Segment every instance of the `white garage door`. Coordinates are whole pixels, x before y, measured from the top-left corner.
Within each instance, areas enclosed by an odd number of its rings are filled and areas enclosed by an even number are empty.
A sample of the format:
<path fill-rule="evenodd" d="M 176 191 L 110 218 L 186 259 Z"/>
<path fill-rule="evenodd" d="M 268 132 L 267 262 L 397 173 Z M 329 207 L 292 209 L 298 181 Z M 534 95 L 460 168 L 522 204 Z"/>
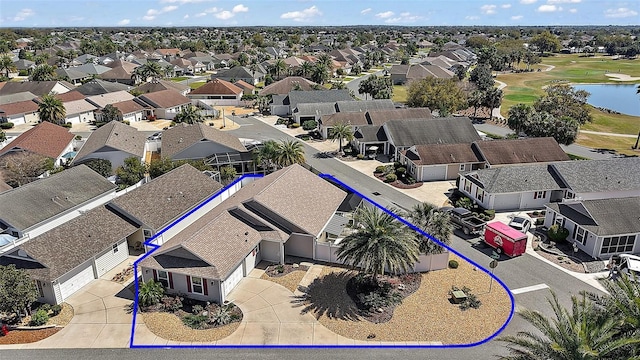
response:
<path fill-rule="evenodd" d="M 79 123 L 80 123 L 80 116 L 78 115 L 74 115 L 76 116 L 71 116 L 67 117 L 66 121 L 74 124 Z"/>
<path fill-rule="evenodd" d="M 225 296 L 229 294 L 233 289 L 240 281 L 243 277 L 243 267 L 241 263 L 233 272 L 224 282 L 224 294 Z"/>
<path fill-rule="evenodd" d="M 61 279 L 60 284 L 60 292 L 63 300 L 66 299 L 74 293 L 93 280 L 94 278 L 93 268 L 89 262 L 86 267 L 78 269 L 76 274 L 71 276 L 66 280 Z"/>
<path fill-rule="evenodd" d="M 443 166 L 426 166 L 422 167 L 422 178 L 418 181 L 440 181 L 446 179 L 446 174 L 447 166 L 445 165 Z"/>
<path fill-rule="evenodd" d="M 126 240 L 121 240 L 116 246 L 116 244 L 102 254 L 96 258 L 96 266 L 97 276 L 100 277 L 128 258 L 128 248 Z"/>
<path fill-rule="evenodd" d="M 520 194 L 508 194 L 504 195 L 498 195 L 495 197 L 494 206 L 493 208 L 496 210 L 508 210 L 519 209 L 520 205 Z"/>

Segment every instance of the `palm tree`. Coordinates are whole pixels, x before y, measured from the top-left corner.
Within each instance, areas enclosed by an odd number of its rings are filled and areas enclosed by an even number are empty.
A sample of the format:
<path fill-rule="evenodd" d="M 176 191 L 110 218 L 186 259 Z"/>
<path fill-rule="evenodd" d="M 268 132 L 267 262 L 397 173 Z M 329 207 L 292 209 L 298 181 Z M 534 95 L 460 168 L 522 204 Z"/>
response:
<path fill-rule="evenodd" d="M 12 59 L 9 55 L 3 55 L 0 59 L 0 71 L 4 71 L 6 77 L 8 78 L 10 73 L 16 71 L 16 67 Z"/>
<path fill-rule="evenodd" d="M 317 63 L 313 68 L 311 76 L 311 80 L 319 84 L 324 84 L 329 78 L 330 77 L 327 66 L 321 63 Z"/>
<path fill-rule="evenodd" d="M 580 301 L 573 295 L 571 312 L 561 306 L 556 295 L 552 291 L 552 299 L 548 299 L 555 316 L 552 320 L 537 311 L 524 310 L 519 314 L 539 331 L 534 332 L 528 331 L 521 331 L 516 335 L 502 337 L 497 340 L 509 343 L 508 348 L 510 355 L 498 358 L 502 359 L 561 360 L 580 359 L 584 360 L 607 359 L 619 359 L 620 350 L 632 345 L 640 343 L 640 338 L 618 337 L 619 333 L 617 329 L 619 322 L 617 318 L 611 317 L 596 310 L 591 302 L 587 301 L 585 294 Z"/>
<path fill-rule="evenodd" d="M 277 156 L 279 144 L 274 140 L 266 140 L 259 149 L 254 150 L 253 154 L 253 158 L 254 164 L 258 165 L 264 169 L 270 169 L 272 170 L 276 168 L 275 160 Z"/>
<path fill-rule="evenodd" d="M 324 53 L 317 58 L 317 64 L 321 64 L 325 66 L 327 69 L 331 69 L 333 64 L 332 59 L 328 54 Z"/>
<path fill-rule="evenodd" d="M 4 142 L 5 140 L 6 142 L 7 137 L 5 132 L 4 131 L 0 129 L 0 144 Z"/>
<path fill-rule="evenodd" d="M 55 80 L 56 78 L 55 68 L 47 64 L 43 64 L 35 67 L 32 72 L 29 79 L 32 81 L 48 81 Z"/>
<path fill-rule="evenodd" d="M 341 122 L 334 125 L 331 129 L 331 137 L 332 141 L 339 140 L 339 152 L 342 153 L 342 141 L 345 140 L 348 142 L 353 140 L 354 136 L 353 130 L 350 124 L 346 124 Z"/>
<path fill-rule="evenodd" d="M 188 105 L 188 106 L 184 108 L 175 116 L 174 121 L 177 123 L 182 123 L 193 124 L 204 121 L 204 117 L 203 117 L 198 108 L 192 105 Z"/>
<path fill-rule="evenodd" d="M 135 75 L 139 75 L 142 80 L 146 81 L 149 77 L 156 78 L 160 77 L 163 72 L 162 66 L 158 63 L 153 61 L 148 61 L 135 69 Z"/>
<path fill-rule="evenodd" d="M 294 140 L 282 140 L 278 145 L 276 154 L 275 163 L 281 168 L 283 168 L 295 164 L 303 164 L 305 161 L 305 153 L 303 144 L 301 142 Z"/>
<path fill-rule="evenodd" d="M 448 213 L 441 211 L 434 205 L 427 202 L 423 202 L 414 206 L 412 210 L 409 212 L 408 217 L 414 225 L 420 229 L 446 245 L 452 243 L 450 238 L 453 232 L 453 227 L 450 221 L 450 216 Z M 419 234 L 418 237 L 420 252 L 426 254 L 438 254 L 444 252 L 444 248 L 431 240 L 429 238 Z"/>
<path fill-rule="evenodd" d="M 314 67 L 312 63 L 308 61 L 305 61 L 302 65 L 301 63 L 299 70 L 302 77 L 308 77 L 312 72 Z"/>
<path fill-rule="evenodd" d="M 66 110 L 61 100 L 52 94 L 47 94 L 42 96 L 40 100 L 38 105 L 38 109 L 40 121 L 46 121 L 54 123 L 59 125 L 65 122 Z"/>
<path fill-rule="evenodd" d="M 500 107 L 502 100 L 503 92 L 499 89 L 494 87 L 487 90 L 484 95 L 484 104 L 490 108 L 490 122 L 493 118 L 493 109 Z"/>
<path fill-rule="evenodd" d="M 338 259 L 352 266 L 359 266 L 363 272 L 372 275 L 377 281 L 377 276 L 384 274 L 385 268 L 394 274 L 405 273 L 412 268 L 418 259 L 419 249 L 415 236 L 407 227 L 391 215 L 372 206 L 364 204 L 357 209 L 354 215 L 354 227 L 358 230 L 343 239 L 337 252 Z"/>
<path fill-rule="evenodd" d="M 473 117 L 476 118 L 477 116 L 477 111 L 478 107 L 482 106 L 484 94 L 481 91 L 477 90 L 471 93 L 468 99 L 468 105 L 474 108 L 474 113 Z"/>
<path fill-rule="evenodd" d="M 287 71 L 287 64 L 281 59 L 277 59 L 271 66 L 271 70 L 276 77 L 276 78 L 280 79 L 280 75 L 285 72 Z"/>

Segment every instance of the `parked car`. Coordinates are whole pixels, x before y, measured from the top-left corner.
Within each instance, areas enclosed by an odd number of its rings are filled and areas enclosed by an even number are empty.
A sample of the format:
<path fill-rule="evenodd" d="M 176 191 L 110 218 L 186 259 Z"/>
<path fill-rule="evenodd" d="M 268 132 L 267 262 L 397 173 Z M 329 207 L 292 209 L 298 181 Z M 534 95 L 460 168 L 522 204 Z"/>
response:
<path fill-rule="evenodd" d="M 465 235 L 474 234 L 480 234 L 482 231 L 486 223 L 486 221 L 479 218 L 472 212 L 470 210 L 463 208 L 454 208 L 448 211 L 452 224 L 457 228 L 461 229 Z"/>
<path fill-rule="evenodd" d="M 525 234 L 528 232 L 531 227 L 532 223 L 530 219 L 524 217 L 518 216 L 514 216 L 511 220 L 507 225 Z"/>
<path fill-rule="evenodd" d="M 640 256 L 638 256 L 627 254 L 623 254 L 619 255 L 620 261 L 618 267 L 618 272 L 623 273 L 632 281 L 640 281 Z"/>
<path fill-rule="evenodd" d="M 160 140 L 162 136 L 162 132 L 157 132 L 148 137 L 148 140 Z"/>

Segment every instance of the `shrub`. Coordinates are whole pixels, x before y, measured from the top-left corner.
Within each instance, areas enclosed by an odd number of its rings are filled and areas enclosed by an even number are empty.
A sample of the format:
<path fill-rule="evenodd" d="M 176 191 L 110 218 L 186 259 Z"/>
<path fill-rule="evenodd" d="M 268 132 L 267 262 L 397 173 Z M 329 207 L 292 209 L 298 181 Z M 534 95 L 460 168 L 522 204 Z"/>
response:
<path fill-rule="evenodd" d="M 317 121 L 313 120 L 309 120 L 304 122 L 303 121 L 302 127 L 304 130 L 309 131 L 316 129 L 318 125 Z"/>
<path fill-rule="evenodd" d="M 406 168 L 404 167 L 400 167 L 396 168 L 396 171 L 395 171 L 398 176 L 401 176 L 405 174 L 406 172 Z"/>
<path fill-rule="evenodd" d="M 548 230 L 548 235 L 551 240 L 557 243 L 564 242 L 569 235 L 569 230 L 563 227 L 561 227 L 557 224 L 553 224 Z"/>
<path fill-rule="evenodd" d="M 495 216 L 495 210 L 489 209 L 485 210 L 484 209 L 484 213 L 487 217 L 488 216 L 489 219 L 493 219 Z"/>
<path fill-rule="evenodd" d="M 187 326 L 193 329 L 201 329 L 204 324 L 208 319 L 208 317 L 203 315 L 193 315 L 189 314 L 182 318 L 183 323 Z"/>
<path fill-rule="evenodd" d="M 384 165 L 381 165 L 376 167 L 374 172 L 377 173 L 381 173 L 385 172 L 386 168 Z"/>
<path fill-rule="evenodd" d="M 536 226 L 540 226 L 544 224 L 544 218 L 537 218 L 535 221 L 534 225 Z"/>
<path fill-rule="evenodd" d="M 229 324 L 232 320 L 231 314 L 226 307 L 222 307 L 212 316 L 211 321 L 214 325 L 218 325 L 219 326 Z"/>
<path fill-rule="evenodd" d="M 281 265 L 277 265 L 275 269 L 276 269 L 277 273 L 283 273 L 284 271 L 284 266 L 280 264 Z"/>
<path fill-rule="evenodd" d="M 293 123 L 292 125 L 291 123 L 291 128 L 295 129 L 300 127 L 300 124 L 298 123 Z"/>
<path fill-rule="evenodd" d="M 192 313 L 196 315 L 201 313 L 203 311 L 203 307 L 200 305 L 196 305 L 192 306 Z"/>
<path fill-rule="evenodd" d="M 458 268 L 459 264 L 456 260 L 450 260 L 448 263 L 449 268 L 455 269 Z"/>
<path fill-rule="evenodd" d="M 82 140 L 82 136 L 80 135 L 76 135 L 74 139 L 77 140 Z"/>
<path fill-rule="evenodd" d="M 72 128 L 72 123 L 68 122 L 66 123 L 64 123 L 59 126 L 61 126 L 65 128 Z"/>
<path fill-rule="evenodd" d="M 49 304 L 43 304 L 37 308 L 39 309 L 37 310 L 42 310 L 48 313 L 51 309 L 51 305 Z"/>
<path fill-rule="evenodd" d="M 536 216 L 539 215 L 539 211 L 536 210 L 535 212 L 534 210 L 532 214 Z"/>
<path fill-rule="evenodd" d="M 471 199 L 465 196 L 463 196 L 456 201 L 455 204 L 456 207 L 464 208 L 470 210 L 472 209 L 473 205 L 473 203 Z"/>
<path fill-rule="evenodd" d="M 409 184 L 415 184 L 416 182 L 415 178 L 411 177 L 413 176 L 409 176 L 406 178 L 406 182 Z"/>
<path fill-rule="evenodd" d="M 29 323 L 30 326 L 40 326 L 44 325 L 48 322 L 49 318 L 48 312 L 42 309 L 39 309 L 32 315 L 31 320 Z"/>
<path fill-rule="evenodd" d="M 6 122 L 4 123 L 0 123 L 0 128 L 5 129 L 10 129 L 14 127 L 14 123 L 10 122 Z"/>
<path fill-rule="evenodd" d="M 400 162 L 396 161 L 393 163 L 393 167 L 397 169 L 398 168 L 402 166 L 402 164 Z"/>
<path fill-rule="evenodd" d="M 394 174 L 387 174 L 385 178 L 385 182 L 389 183 L 397 180 L 397 176 Z"/>
<path fill-rule="evenodd" d="M 130 121 L 128 120 L 124 120 L 123 123 L 127 125 L 130 125 Z"/>
<path fill-rule="evenodd" d="M 150 280 L 149 281 L 140 285 L 138 294 L 140 305 L 144 307 L 147 306 L 152 306 L 158 304 L 162 299 L 164 293 L 164 289 L 161 283 Z"/>
<path fill-rule="evenodd" d="M 176 122 L 174 121 L 172 121 L 169 126 L 172 127 L 174 127 L 176 124 Z"/>
<path fill-rule="evenodd" d="M 368 308 L 373 308 L 375 309 L 387 306 L 388 302 L 386 298 L 382 295 L 377 292 L 372 292 L 367 294 L 358 294 L 359 299 L 362 303 L 362 304 Z"/>
<path fill-rule="evenodd" d="M 53 305 L 51 308 L 52 314 L 53 316 L 57 316 L 62 310 L 62 306 L 60 305 Z"/>
<path fill-rule="evenodd" d="M 360 160 L 364 159 L 364 155 L 362 154 L 357 154 L 356 158 Z"/>
<path fill-rule="evenodd" d="M 166 296 L 162 298 L 163 308 L 167 311 L 171 312 L 175 312 L 179 311 L 182 307 L 183 305 L 182 300 L 184 300 L 180 297 L 178 296 L 172 297 Z"/>

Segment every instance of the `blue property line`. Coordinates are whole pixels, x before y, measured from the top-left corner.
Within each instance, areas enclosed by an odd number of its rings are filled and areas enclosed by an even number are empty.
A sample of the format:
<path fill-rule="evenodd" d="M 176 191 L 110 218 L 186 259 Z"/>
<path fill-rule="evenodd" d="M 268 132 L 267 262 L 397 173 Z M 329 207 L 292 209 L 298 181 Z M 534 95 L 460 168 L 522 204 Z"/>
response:
<path fill-rule="evenodd" d="M 508 318 L 502 326 L 494 333 L 482 341 L 466 344 L 432 345 L 176 345 L 134 345 L 134 339 L 138 305 L 139 284 L 138 273 L 138 263 L 161 247 L 150 242 L 208 203 L 245 178 L 259 178 L 264 176 L 260 174 L 246 174 L 217 192 L 204 202 L 181 217 L 143 243 L 152 249 L 141 258 L 134 262 L 134 276 L 135 290 L 132 325 L 129 347 L 143 349 L 161 349 L 174 348 L 178 349 L 193 348 L 305 348 L 339 348 L 344 349 L 355 348 L 466 348 L 481 345 L 491 340 L 504 330 L 514 316 L 515 308 L 515 298 L 503 281 L 483 267 L 409 222 L 333 176 L 329 174 L 319 174 L 318 176 L 326 180 L 330 180 L 351 191 L 411 228 L 431 240 L 472 264 L 496 280 L 507 292 L 511 301 L 511 310 Z"/>

